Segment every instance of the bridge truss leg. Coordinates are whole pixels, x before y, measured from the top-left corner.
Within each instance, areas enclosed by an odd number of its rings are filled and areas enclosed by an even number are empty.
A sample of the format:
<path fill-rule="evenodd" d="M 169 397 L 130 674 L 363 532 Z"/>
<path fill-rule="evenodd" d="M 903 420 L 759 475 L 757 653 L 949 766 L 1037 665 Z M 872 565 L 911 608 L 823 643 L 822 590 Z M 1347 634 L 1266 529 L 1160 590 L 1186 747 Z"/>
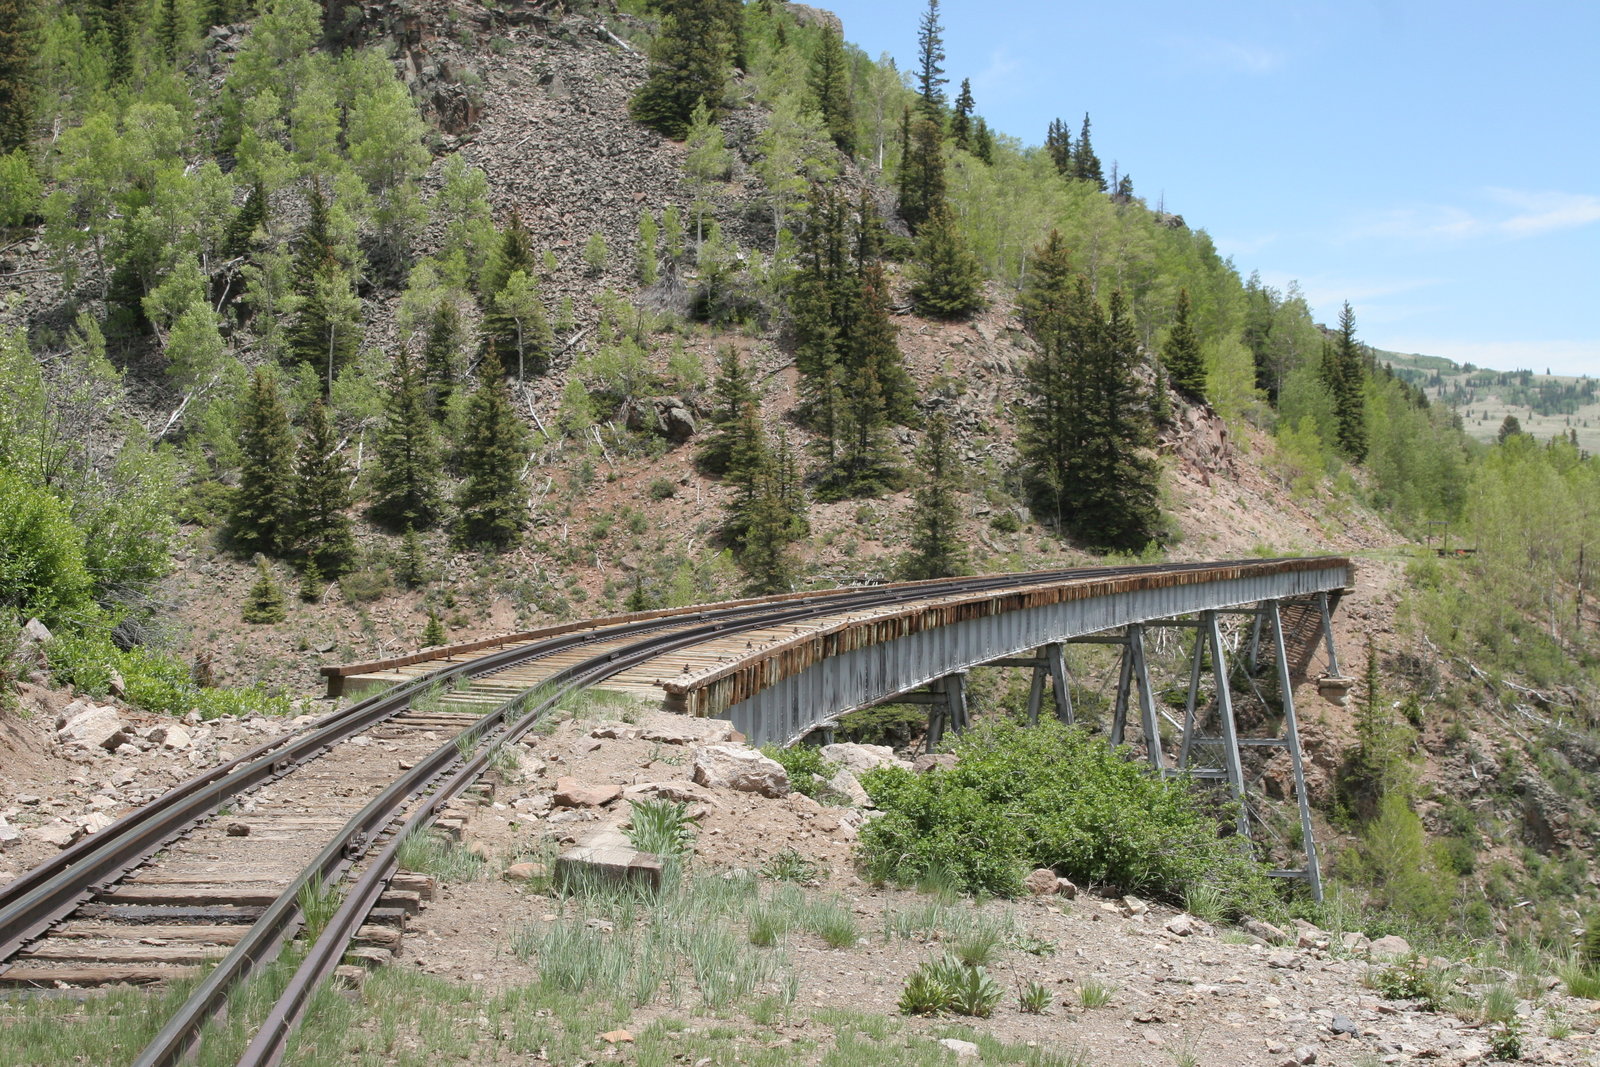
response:
<path fill-rule="evenodd" d="M 1279 872 L 1284 875 L 1302 877 L 1307 883 L 1314 900 L 1322 902 L 1323 894 L 1319 862 L 1305 780 L 1302 751 L 1300 744 L 1292 681 L 1279 606 L 1275 600 L 1264 603 L 1264 614 L 1270 625 L 1284 717 L 1284 743 L 1290 755 L 1294 788 L 1296 792 L 1301 826 L 1301 838 L 1306 858 L 1304 870 Z"/>

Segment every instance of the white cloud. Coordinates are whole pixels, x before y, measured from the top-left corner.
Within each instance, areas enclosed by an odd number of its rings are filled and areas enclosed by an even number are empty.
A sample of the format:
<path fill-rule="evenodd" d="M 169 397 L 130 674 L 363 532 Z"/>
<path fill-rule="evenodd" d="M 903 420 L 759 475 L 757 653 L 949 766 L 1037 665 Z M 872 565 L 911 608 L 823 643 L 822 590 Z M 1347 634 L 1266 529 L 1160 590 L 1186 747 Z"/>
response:
<path fill-rule="evenodd" d="M 1482 190 L 1482 203 L 1471 209 L 1453 205 L 1425 205 L 1391 210 L 1357 223 L 1343 235 L 1346 239 L 1372 237 L 1408 240 L 1431 239 L 1459 240 L 1481 237 L 1521 238 L 1557 231 L 1579 228 L 1600 222 L 1600 196 L 1549 191 L 1529 191 L 1493 187 Z"/>
<path fill-rule="evenodd" d="M 1237 73 L 1252 75 L 1264 75 L 1273 73 L 1284 67 L 1288 57 L 1283 51 L 1260 45 L 1208 36 L 1169 37 L 1168 46 L 1196 67 L 1220 68 Z"/>

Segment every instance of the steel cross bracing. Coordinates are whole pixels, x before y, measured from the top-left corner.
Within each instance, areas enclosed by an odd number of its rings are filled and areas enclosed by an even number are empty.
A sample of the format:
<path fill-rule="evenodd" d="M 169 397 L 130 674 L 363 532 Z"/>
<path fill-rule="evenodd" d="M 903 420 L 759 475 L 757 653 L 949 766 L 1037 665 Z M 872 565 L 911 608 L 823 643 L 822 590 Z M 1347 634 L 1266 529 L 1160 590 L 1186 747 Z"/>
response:
<path fill-rule="evenodd" d="M 1123 744 L 1136 699 L 1139 732 L 1154 773 L 1223 782 L 1239 808 L 1237 830 L 1243 838 L 1251 835 L 1244 749 L 1282 748 L 1288 755 L 1299 812 L 1304 865 L 1273 873 L 1304 880 L 1315 898 L 1321 900 L 1322 886 L 1308 803 L 1281 603 L 1313 604 L 1332 673 L 1337 675 L 1329 592 L 1337 594 L 1351 583 L 1351 569 L 1345 560 L 1328 560 L 1326 567 L 1249 574 L 1193 584 L 1128 590 L 972 618 L 955 618 L 946 624 L 832 654 L 720 711 L 755 743 L 790 743 L 811 732 L 830 728 L 844 712 L 885 703 L 929 704 L 928 745 L 938 744 L 946 729 L 959 730 L 966 724 L 965 673 L 974 666 L 1022 667 L 1033 671 L 1027 717 L 1036 723 L 1048 684 L 1057 718 L 1070 723 L 1074 718 L 1065 653 L 1068 644 L 1103 644 L 1122 647 L 1109 742 Z M 1259 664 L 1263 639 L 1269 643 L 1281 708 L 1282 733 L 1240 737 L 1229 680 L 1229 659 L 1219 620 L 1221 614 L 1253 615 L 1245 658 L 1252 673 Z M 1171 626 L 1195 629 L 1183 720 L 1178 720 L 1161 706 L 1152 685 L 1145 638 L 1147 629 Z M 1201 701 L 1207 659 L 1210 663 L 1210 700 Z M 1163 725 L 1176 739 L 1176 751 L 1163 737 Z"/>

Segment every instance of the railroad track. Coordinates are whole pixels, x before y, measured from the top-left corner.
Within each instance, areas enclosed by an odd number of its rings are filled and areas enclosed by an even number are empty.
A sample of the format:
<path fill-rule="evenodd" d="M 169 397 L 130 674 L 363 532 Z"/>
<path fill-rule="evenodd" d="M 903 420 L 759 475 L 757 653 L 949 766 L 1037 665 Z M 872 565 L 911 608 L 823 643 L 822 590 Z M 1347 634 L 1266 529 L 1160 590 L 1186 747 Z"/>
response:
<path fill-rule="evenodd" d="M 162 981 L 212 965 L 196 990 L 135 1063 L 140 1067 L 174 1063 L 192 1048 L 205 1021 L 225 1004 L 231 991 L 299 930 L 305 896 L 354 875 L 354 884 L 261 1026 L 241 1064 L 276 1064 L 313 990 L 332 973 L 354 940 L 382 936 L 369 920 L 398 919 L 403 908 L 384 907 L 402 842 L 481 775 L 498 749 L 517 740 L 565 695 L 650 659 L 731 632 L 943 595 L 1122 574 L 1188 571 L 1228 565 L 1215 563 L 1071 570 L 941 581 L 797 596 L 764 603 L 742 602 L 559 634 L 455 664 L 330 715 L 292 736 L 276 739 L 190 779 L 0 890 L 0 984 L 38 986 Z M 429 697 L 463 683 L 483 696 L 504 697 L 484 715 L 442 712 L 429 706 Z M 533 688 L 515 679 L 520 667 L 579 647 L 590 653 Z M 228 807 L 247 793 L 252 810 L 247 821 L 233 817 Z"/>

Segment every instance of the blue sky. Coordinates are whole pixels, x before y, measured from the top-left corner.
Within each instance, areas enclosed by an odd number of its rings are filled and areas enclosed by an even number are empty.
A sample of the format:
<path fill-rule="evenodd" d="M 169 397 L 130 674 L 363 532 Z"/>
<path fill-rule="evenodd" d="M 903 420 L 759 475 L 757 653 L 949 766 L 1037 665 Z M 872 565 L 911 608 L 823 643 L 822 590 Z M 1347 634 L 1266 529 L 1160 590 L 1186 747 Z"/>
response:
<path fill-rule="evenodd" d="M 1362 340 L 1384 348 L 1441 355 L 1484 366 L 1600 374 L 1600 0 L 1506 4 L 1398 0 L 1068 3 L 941 0 L 950 94 L 968 76 L 981 114 L 997 129 L 1036 145 L 1057 115 L 1075 131 L 1088 110 L 1097 155 L 1132 175 L 1136 193 L 1206 229 L 1246 275 L 1253 269 L 1279 289 L 1297 280 L 1321 321 L 1335 322 L 1340 301 L 1351 301 Z M 887 50 L 906 71 L 915 67 L 917 24 L 927 0 L 834 0 L 848 39 L 876 57 Z"/>

